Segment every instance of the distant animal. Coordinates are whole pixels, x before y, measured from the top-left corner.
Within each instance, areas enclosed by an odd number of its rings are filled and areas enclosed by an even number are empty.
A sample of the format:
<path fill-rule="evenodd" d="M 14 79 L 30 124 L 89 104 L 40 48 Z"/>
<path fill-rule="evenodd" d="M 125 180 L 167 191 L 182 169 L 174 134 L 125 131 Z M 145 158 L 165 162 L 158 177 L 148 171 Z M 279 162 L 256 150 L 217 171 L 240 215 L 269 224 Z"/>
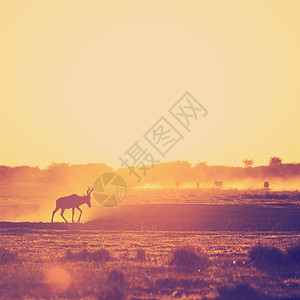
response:
<path fill-rule="evenodd" d="M 80 222 L 82 211 L 79 207 L 81 205 L 86 203 L 89 207 L 91 207 L 91 203 L 90 198 L 93 188 L 88 186 L 87 195 L 79 196 L 75 194 L 73 194 L 69 196 L 62 197 L 56 200 L 56 207 L 52 214 L 52 217 L 51 222 L 53 223 L 54 216 L 56 212 L 60 209 L 61 209 L 61 216 L 64 220 L 67 224 L 68 222 L 63 215 L 65 210 L 65 209 L 69 209 L 72 208 L 72 221 L 74 224 L 74 212 L 76 207 L 80 212 L 78 222 Z"/>
<path fill-rule="evenodd" d="M 214 181 L 214 186 L 218 188 L 223 188 L 223 181 Z"/>
<path fill-rule="evenodd" d="M 269 182 L 264 182 L 264 188 L 267 189 L 269 188 Z"/>

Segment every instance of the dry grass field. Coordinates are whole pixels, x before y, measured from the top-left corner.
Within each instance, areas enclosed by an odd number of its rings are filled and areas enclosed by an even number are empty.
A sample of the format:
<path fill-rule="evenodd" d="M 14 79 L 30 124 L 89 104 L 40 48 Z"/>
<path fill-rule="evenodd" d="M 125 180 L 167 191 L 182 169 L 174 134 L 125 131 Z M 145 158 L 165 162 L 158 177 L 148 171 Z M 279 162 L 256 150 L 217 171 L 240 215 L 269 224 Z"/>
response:
<path fill-rule="evenodd" d="M 156 204 L 140 203 L 150 198 L 159 199 L 158 191 L 139 191 L 139 202 L 127 203 L 118 207 L 106 209 L 100 217 L 81 224 L 75 224 L 55 223 L 0 223 L 1 248 L 0 253 L 0 299 L 166 299 L 300 299 L 300 250 L 299 246 L 300 234 L 299 202 L 293 194 L 276 193 L 269 199 L 264 196 L 231 191 L 211 191 L 215 200 L 205 201 L 200 197 L 197 204 L 195 193 L 187 190 L 166 191 Z M 188 194 L 195 199 L 194 203 L 188 203 Z M 170 202 L 164 203 L 162 198 L 168 198 Z"/>

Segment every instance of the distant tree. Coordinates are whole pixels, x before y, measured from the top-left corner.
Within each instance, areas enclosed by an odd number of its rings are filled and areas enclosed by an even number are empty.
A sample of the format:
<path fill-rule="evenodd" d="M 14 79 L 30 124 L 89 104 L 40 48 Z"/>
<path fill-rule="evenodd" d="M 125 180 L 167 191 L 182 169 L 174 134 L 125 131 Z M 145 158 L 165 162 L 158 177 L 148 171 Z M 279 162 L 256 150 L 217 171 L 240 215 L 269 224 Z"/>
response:
<path fill-rule="evenodd" d="M 251 168 L 253 166 L 254 162 L 254 160 L 252 159 L 244 159 L 243 162 L 245 168 Z"/>
<path fill-rule="evenodd" d="M 280 166 L 282 163 L 282 159 L 278 157 L 271 157 L 269 161 L 269 165 L 272 166 Z"/>

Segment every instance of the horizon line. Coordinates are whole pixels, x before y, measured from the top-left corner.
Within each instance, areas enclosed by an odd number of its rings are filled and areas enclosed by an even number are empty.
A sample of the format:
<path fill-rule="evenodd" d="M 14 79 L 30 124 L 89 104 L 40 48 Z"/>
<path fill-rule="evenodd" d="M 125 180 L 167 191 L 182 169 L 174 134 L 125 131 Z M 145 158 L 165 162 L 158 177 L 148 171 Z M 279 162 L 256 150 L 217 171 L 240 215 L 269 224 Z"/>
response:
<path fill-rule="evenodd" d="M 20 165 L 0 164 L 0 167 L 4 167 L 15 168 L 22 167 L 37 168 L 41 170 L 46 170 L 53 165 L 62 165 L 64 164 L 68 166 L 84 166 L 94 164 L 94 165 L 99 164 L 103 164 L 107 166 L 112 168 L 114 170 L 125 168 L 126 167 L 121 167 L 115 168 L 112 166 L 104 162 L 95 162 L 81 163 L 61 162 L 57 162 L 53 161 L 46 166 L 44 167 L 38 165 L 34 165 L 26 164 Z M 159 162 L 153 165 L 165 164 L 177 162 L 186 162 L 190 164 L 192 168 L 202 163 L 203 164 L 212 167 L 230 167 L 248 169 L 260 167 L 266 167 L 270 166 L 270 164 L 262 165 L 258 165 L 249 167 L 233 165 L 219 164 L 213 165 L 215 164 L 207 164 L 206 161 L 200 161 L 196 163 L 192 163 L 188 160 L 182 159 L 183 160 L 178 159 L 180 160 L 165 161 Z M 281 163 L 281 165 L 296 165 L 300 164 L 300 162 L 288 162 L 284 163 Z"/>

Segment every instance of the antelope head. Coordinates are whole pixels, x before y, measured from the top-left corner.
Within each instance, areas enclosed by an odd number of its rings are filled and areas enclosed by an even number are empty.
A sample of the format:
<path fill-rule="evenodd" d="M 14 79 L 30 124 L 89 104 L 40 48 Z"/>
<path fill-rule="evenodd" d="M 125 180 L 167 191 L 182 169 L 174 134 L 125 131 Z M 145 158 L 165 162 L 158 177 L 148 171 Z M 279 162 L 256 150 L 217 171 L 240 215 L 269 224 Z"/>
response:
<path fill-rule="evenodd" d="M 92 187 L 88 187 L 87 194 L 85 197 L 86 198 L 86 202 L 89 207 L 91 207 L 91 203 L 90 198 L 92 191 L 93 193 L 93 188 Z"/>

